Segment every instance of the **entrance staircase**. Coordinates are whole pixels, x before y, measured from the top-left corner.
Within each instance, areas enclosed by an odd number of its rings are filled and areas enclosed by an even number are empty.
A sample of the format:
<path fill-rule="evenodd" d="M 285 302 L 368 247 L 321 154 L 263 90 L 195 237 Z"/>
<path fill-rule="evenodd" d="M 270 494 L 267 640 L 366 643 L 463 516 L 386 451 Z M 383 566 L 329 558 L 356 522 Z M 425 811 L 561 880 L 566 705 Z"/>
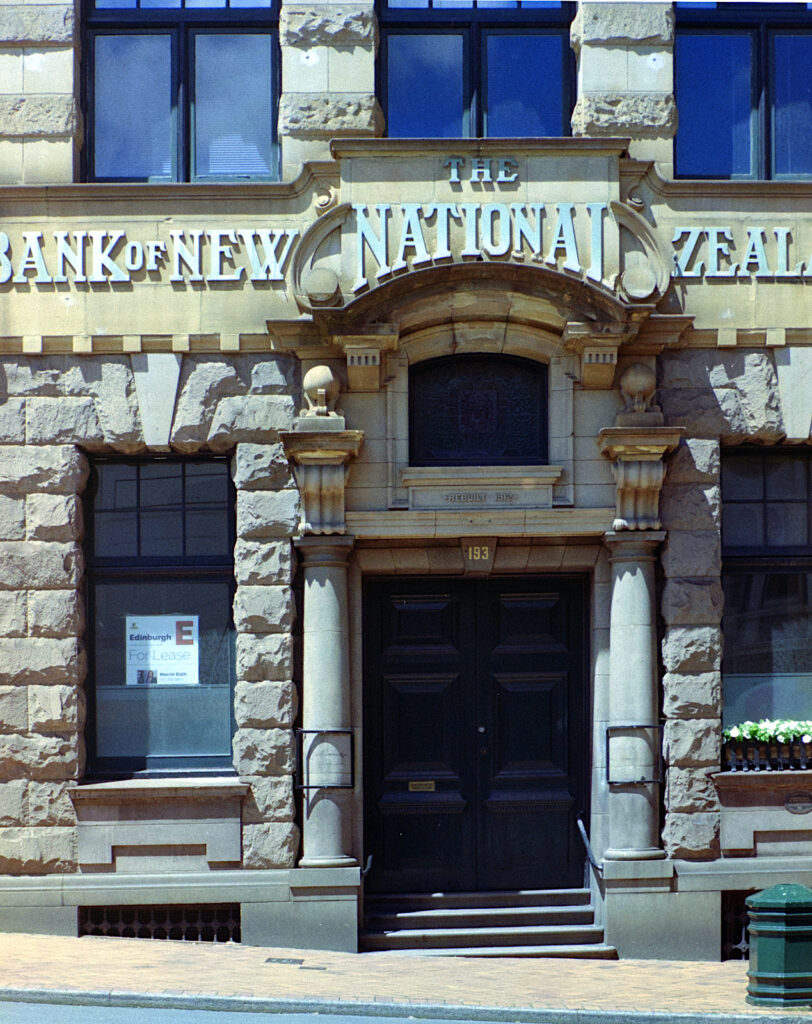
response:
<path fill-rule="evenodd" d="M 422 955 L 476 957 L 560 957 L 617 959 L 616 949 L 604 943 L 603 929 L 594 923 L 594 911 L 588 889 L 567 889 L 509 892 L 374 895 L 365 897 L 365 926 L 360 938 L 361 952 L 397 952 Z"/>

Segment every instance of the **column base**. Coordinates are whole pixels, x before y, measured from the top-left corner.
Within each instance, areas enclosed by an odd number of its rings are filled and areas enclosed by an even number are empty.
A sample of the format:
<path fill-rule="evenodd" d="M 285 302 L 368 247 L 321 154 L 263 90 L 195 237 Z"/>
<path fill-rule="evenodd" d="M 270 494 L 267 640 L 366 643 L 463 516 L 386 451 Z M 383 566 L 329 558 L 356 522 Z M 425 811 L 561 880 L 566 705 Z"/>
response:
<path fill-rule="evenodd" d="M 625 861 L 665 859 L 666 854 L 664 850 L 657 848 L 642 848 L 640 849 L 609 849 L 604 852 L 603 857 L 606 860 L 620 860 Z"/>
<path fill-rule="evenodd" d="M 358 867 L 358 860 L 350 856 L 338 855 L 339 856 L 317 857 L 304 857 L 300 859 L 298 867 L 305 868 Z"/>

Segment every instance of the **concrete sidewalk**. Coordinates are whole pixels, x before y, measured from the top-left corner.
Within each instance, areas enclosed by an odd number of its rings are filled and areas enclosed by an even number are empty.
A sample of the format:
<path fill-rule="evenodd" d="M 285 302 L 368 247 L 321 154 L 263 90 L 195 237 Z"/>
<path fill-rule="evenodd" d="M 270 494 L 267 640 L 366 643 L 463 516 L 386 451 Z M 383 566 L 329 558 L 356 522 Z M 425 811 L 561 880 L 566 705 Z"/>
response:
<path fill-rule="evenodd" d="M 747 964 L 740 962 L 717 963 L 543 959 L 460 959 L 382 954 L 352 954 L 120 938 L 62 938 L 49 936 L 0 934 L 0 999 L 115 1005 L 163 1006 L 267 1012 L 371 1013 L 405 1017 L 524 1021 L 528 1024 L 644 1024 L 650 1022 L 685 1024 L 798 1021 L 812 1011 L 754 1008 L 745 1002 Z"/>

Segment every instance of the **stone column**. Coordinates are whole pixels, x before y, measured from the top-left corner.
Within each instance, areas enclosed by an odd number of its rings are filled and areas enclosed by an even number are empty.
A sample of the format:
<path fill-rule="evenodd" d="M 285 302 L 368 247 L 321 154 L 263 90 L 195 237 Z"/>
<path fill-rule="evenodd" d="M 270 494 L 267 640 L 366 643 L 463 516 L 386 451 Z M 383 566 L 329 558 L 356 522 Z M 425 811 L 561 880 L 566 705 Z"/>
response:
<path fill-rule="evenodd" d="M 606 859 L 633 860 L 663 858 L 664 854 L 659 843 L 659 783 L 636 781 L 656 779 L 658 775 L 660 735 L 657 728 L 638 728 L 658 722 L 658 665 L 656 649 L 655 585 L 654 574 L 655 552 L 665 535 L 660 531 L 633 532 L 610 532 L 604 539 L 611 552 L 612 580 L 610 623 L 610 727 L 634 726 L 611 734 L 608 745 L 610 778 L 625 780 L 609 786 L 609 848 L 605 854 Z"/>
<path fill-rule="evenodd" d="M 295 542 L 303 562 L 304 578 L 303 654 L 303 763 L 313 768 L 312 776 L 317 779 L 322 768 L 350 777 L 351 766 L 347 761 L 347 746 L 342 736 L 312 736 L 308 730 L 349 730 L 351 726 L 350 707 L 349 644 L 347 581 L 347 559 L 355 539 L 345 536 L 306 536 Z M 356 865 L 356 861 L 348 852 L 351 848 L 351 789 L 317 788 L 304 791 L 303 854 L 300 865 L 304 867 L 330 867 Z"/>

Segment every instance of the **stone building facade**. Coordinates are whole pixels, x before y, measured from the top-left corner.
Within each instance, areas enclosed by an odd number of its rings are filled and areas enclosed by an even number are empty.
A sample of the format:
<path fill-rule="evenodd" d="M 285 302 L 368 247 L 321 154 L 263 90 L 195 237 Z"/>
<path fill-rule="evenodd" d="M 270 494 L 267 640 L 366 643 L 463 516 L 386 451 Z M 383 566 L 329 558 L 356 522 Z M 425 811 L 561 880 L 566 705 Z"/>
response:
<path fill-rule="evenodd" d="M 0 929 L 65 934 L 120 928 L 129 909 L 153 935 L 172 908 L 252 944 L 342 949 L 402 943 L 370 911 L 392 893 L 491 892 L 567 892 L 590 911 L 590 931 L 567 936 L 575 955 L 719 959 L 724 927 L 748 893 L 782 881 L 812 882 L 807 766 L 746 773 L 721 762 L 721 728 L 751 717 L 810 719 L 808 655 L 809 388 L 812 167 L 753 156 L 750 172 L 707 166 L 677 135 L 690 131 L 689 41 L 751 33 L 754 47 L 812 30 L 803 4 L 696 14 L 662 3 L 590 3 L 501 11 L 461 4 L 469 33 L 544 35 L 564 39 L 564 130 L 509 137 L 393 137 L 398 39 L 442 30 L 442 5 L 280 1 L 231 23 L 249 39 L 271 38 L 274 130 L 268 127 L 266 174 L 201 174 L 203 142 L 162 174 L 103 173 L 103 39 L 149 38 L 225 38 L 226 21 L 164 20 L 59 2 L 0 5 L 0 813 Z M 185 667 L 163 680 L 171 637 L 193 649 Z M 445 946 L 510 942 L 470 932 Z M 527 944 L 551 950 L 543 918 Z M 800 93 L 793 117 L 808 118 L 809 98 Z M 775 139 L 787 111 L 774 100 Z"/>

